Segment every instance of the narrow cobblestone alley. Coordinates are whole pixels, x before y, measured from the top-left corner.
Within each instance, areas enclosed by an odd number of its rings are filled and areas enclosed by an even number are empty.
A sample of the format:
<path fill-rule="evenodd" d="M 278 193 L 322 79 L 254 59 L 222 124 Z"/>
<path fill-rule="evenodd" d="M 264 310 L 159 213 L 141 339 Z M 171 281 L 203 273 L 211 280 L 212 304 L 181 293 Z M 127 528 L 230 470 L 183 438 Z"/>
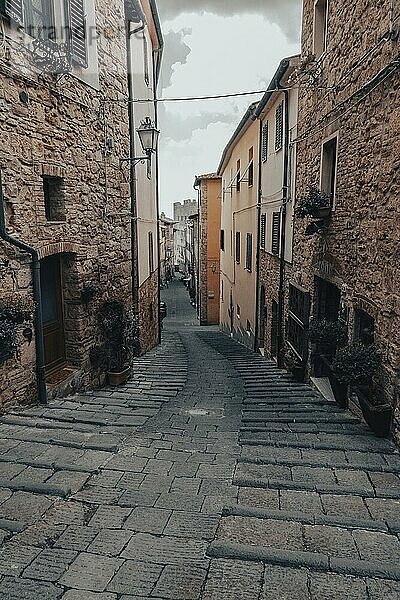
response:
<path fill-rule="evenodd" d="M 200 328 L 183 284 L 176 282 L 163 292 L 170 313 L 164 324 L 162 346 L 136 361 L 132 379 L 122 388 L 102 390 L 3 416 L 0 423 L 0 525 L 2 541 L 0 560 L 0 600 L 245 600 L 396 600 L 400 598 L 400 457 L 391 441 L 374 438 L 352 413 L 341 410 L 306 385 L 294 383 L 272 363 L 238 345 L 213 328 Z"/>

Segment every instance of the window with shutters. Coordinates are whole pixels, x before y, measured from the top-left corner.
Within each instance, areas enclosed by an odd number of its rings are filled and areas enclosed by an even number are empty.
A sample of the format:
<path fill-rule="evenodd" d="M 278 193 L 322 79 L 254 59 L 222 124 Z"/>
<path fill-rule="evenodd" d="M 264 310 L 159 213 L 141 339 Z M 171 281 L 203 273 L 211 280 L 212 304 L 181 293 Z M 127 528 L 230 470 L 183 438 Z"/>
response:
<path fill-rule="evenodd" d="M 48 40 L 57 38 L 55 30 L 52 10 L 52 6 L 50 0 L 26 0 L 23 2 L 24 10 L 23 15 L 24 23 L 24 27 L 27 34 L 34 38 Z M 19 12 L 17 6 L 20 3 L 16 0 L 10 0 L 9 4 L 14 6 L 14 11 Z"/>
<path fill-rule="evenodd" d="M 237 166 L 236 183 L 236 191 L 239 192 L 240 192 L 241 173 L 241 164 L 239 159 L 237 162 Z"/>
<path fill-rule="evenodd" d="M 225 231 L 223 230 L 221 230 L 220 235 L 220 247 L 222 251 L 225 251 Z"/>
<path fill-rule="evenodd" d="M 249 157 L 248 178 L 248 187 L 252 187 L 254 183 L 254 152 L 253 147 L 249 149 Z"/>
<path fill-rule="evenodd" d="M 289 289 L 288 315 L 287 328 L 287 340 L 300 359 L 305 362 L 307 360 L 308 346 L 308 334 L 310 311 L 310 294 L 298 286 L 290 284 Z"/>
<path fill-rule="evenodd" d="M 68 43 L 72 62 L 86 68 L 88 64 L 87 47 L 86 14 L 85 13 L 84 0 L 65 0 L 66 13 L 67 17 L 67 27 Z"/>
<path fill-rule="evenodd" d="M 235 249 L 235 259 L 237 264 L 240 264 L 241 258 L 241 236 L 240 232 L 236 232 Z"/>
<path fill-rule="evenodd" d="M 268 122 L 267 122 L 263 125 L 262 134 L 262 161 L 266 163 L 268 156 L 268 145 L 269 129 Z"/>
<path fill-rule="evenodd" d="M 6 16 L 14 22 L 20 26 L 24 26 L 24 7 L 23 0 L 3 0 L 0 3 L 0 12 Z"/>
<path fill-rule="evenodd" d="M 251 233 L 247 233 L 246 240 L 246 270 L 250 272 L 252 271 L 252 263 L 253 243 L 253 236 Z"/>
<path fill-rule="evenodd" d="M 149 269 L 150 275 L 153 273 L 154 269 L 154 248 L 153 233 L 149 231 L 148 236 L 148 243 L 149 263 Z"/>
<path fill-rule="evenodd" d="M 275 151 L 282 149 L 283 143 L 283 102 L 281 102 L 276 109 L 275 120 Z"/>
<path fill-rule="evenodd" d="M 274 211 L 272 221 L 272 245 L 271 250 L 274 255 L 279 255 L 280 247 L 280 213 Z"/>
<path fill-rule="evenodd" d="M 260 229 L 260 247 L 265 250 L 266 244 L 266 214 L 262 214 L 261 216 Z"/>

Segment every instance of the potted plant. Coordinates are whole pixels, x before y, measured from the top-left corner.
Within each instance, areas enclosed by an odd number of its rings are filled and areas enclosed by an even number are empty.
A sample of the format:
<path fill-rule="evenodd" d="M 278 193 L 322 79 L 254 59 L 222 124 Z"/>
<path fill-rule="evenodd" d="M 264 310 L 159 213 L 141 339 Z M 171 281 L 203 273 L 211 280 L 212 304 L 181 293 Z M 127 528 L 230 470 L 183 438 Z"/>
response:
<path fill-rule="evenodd" d="M 294 380 L 297 382 L 304 382 L 305 372 L 305 367 L 303 363 L 297 354 L 292 348 L 288 347 L 285 353 L 285 361 L 288 368 L 291 372 Z"/>
<path fill-rule="evenodd" d="M 357 342 L 339 350 L 334 359 L 332 364 L 332 368 L 335 373 L 338 380 L 344 384 L 351 385 L 354 389 L 359 401 L 362 412 L 366 422 L 378 436 L 383 437 L 389 433 L 392 419 L 392 406 L 389 404 L 380 400 L 379 395 L 373 383 L 373 379 L 381 367 L 381 358 L 374 345 L 367 345 Z"/>
<path fill-rule="evenodd" d="M 332 209 L 331 202 L 331 195 L 321 191 L 315 186 L 309 186 L 307 195 L 299 199 L 295 211 L 296 217 L 302 219 L 306 217 L 312 217 L 320 219 L 329 217 Z"/>
<path fill-rule="evenodd" d="M 0 321 L 8 321 L 18 325 L 33 321 L 33 319 L 35 308 L 35 303 L 30 300 L 29 298 L 21 296 L 8 296 L 0 299 Z"/>
<path fill-rule="evenodd" d="M 332 321 L 325 319 L 313 320 L 310 325 L 309 336 L 311 342 L 319 344 L 321 346 L 329 348 L 344 346 L 347 342 L 348 336 L 346 324 L 341 320 Z"/>
<path fill-rule="evenodd" d="M 3 319 L 0 322 L 0 363 L 1 363 L 12 357 L 16 351 L 18 347 L 16 335 L 17 331 L 17 324 L 11 320 Z"/>
<path fill-rule="evenodd" d="M 90 355 L 93 366 L 101 369 L 107 372 L 109 384 L 115 386 L 125 383 L 129 377 L 131 368 L 131 361 L 134 354 L 137 349 L 138 339 L 136 322 L 132 312 L 127 310 L 119 300 L 109 299 L 100 306 L 98 318 L 101 339 L 102 343 L 91 350 Z"/>
<path fill-rule="evenodd" d="M 83 303 L 87 305 L 90 302 L 100 293 L 100 286 L 95 283 L 91 281 L 86 281 L 83 286 L 82 290 L 81 291 L 81 299 Z"/>

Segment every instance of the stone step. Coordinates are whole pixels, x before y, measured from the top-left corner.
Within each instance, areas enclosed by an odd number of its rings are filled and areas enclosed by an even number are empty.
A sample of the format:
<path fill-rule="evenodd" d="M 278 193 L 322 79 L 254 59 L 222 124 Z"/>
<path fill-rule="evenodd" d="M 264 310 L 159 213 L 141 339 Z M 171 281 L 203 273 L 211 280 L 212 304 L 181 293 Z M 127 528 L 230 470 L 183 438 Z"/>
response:
<path fill-rule="evenodd" d="M 270 433 L 302 433 L 306 434 L 311 433 L 338 433 L 346 435 L 363 435 L 365 432 L 361 429 L 359 424 L 349 424 L 337 422 L 327 423 L 303 423 L 299 422 L 287 423 L 281 423 L 277 422 L 263 425 L 253 425 L 250 423 L 244 424 L 241 428 L 241 435 L 248 435 L 257 434 L 262 435 Z"/>
<path fill-rule="evenodd" d="M 361 452 L 370 452 L 375 453 L 379 452 L 388 453 L 395 453 L 395 446 L 388 441 L 368 436 L 357 436 L 353 439 L 346 436 L 325 434 L 321 440 L 314 434 L 307 435 L 305 434 L 301 435 L 293 434 L 290 440 L 287 434 L 281 438 L 268 439 L 261 436 L 243 436 L 240 442 L 242 446 L 264 446 L 281 447 L 304 448 L 330 450 L 349 450 Z"/>
<path fill-rule="evenodd" d="M 331 460 L 321 457 L 320 459 L 316 458 L 278 458 L 269 458 L 267 453 L 265 457 L 251 457 L 242 454 L 237 463 L 260 465 L 273 465 L 319 467 L 327 467 L 339 469 L 350 470 L 372 471 L 376 472 L 400 474 L 400 464 L 396 465 L 384 464 L 378 464 L 372 459 L 368 462 L 369 453 L 366 455 L 362 462 L 355 463 L 338 460 L 334 458 Z"/>
<path fill-rule="evenodd" d="M 21 480 L 17 482 L 13 482 L 12 480 L 0 479 L 0 487 L 14 491 L 30 492 L 34 494 L 59 497 L 64 498 L 71 494 L 71 488 L 67 487 L 56 486 L 44 483 L 33 483 L 29 481 L 25 482 Z M 0 514 L 1 512 L 1 506 L 0 508 Z"/>
<path fill-rule="evenodd" d="M 208 547 L 207 554 L 210 558 L 229 559 L 244 561 L 259 562 L 290 568 L 308 568 L 320 571 L 362 577 L 384 579 L 396 581 L 400 580 L 400 567 L 395 563 L 387 561 L 375 561 L 330 557 L 326 554 L 273 548 L 256 545 L 242 544 L 232 542 L 216 541 Z"/>
<path fill-rule="evenodd" d="M 319 413 L 310 412 L 298 413 L 299 412 L 284 414 L 268 413 L 258 412 L 260 413 L 255 413 L 248 411 L 243 411 L 242 422 L 247 423 L 274 422 L 291 423 L 295 422 L 302 423 L 355 423 L 359 424 L 359 420 L 355 417 L 348 413 L 341 413 L 335 412 L 328 415 L 323 415 Z"/>

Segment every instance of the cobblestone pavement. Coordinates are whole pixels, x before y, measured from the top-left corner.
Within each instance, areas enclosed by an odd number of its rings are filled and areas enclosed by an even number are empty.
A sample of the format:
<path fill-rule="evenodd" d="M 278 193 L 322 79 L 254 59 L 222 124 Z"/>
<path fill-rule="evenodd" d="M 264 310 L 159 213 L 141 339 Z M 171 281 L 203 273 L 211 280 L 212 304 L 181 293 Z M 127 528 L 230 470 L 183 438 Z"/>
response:
<path fill-rule="evenodd" d="M 162 346 L 136 362 L 131 382 L 116 390 L 108 389 L 4 416 L 0 421 L 0 531 L 3 545 L 0 554 L 0 600 L 269 600 L 400 600 L 400 457 L 391 442 L 373 437 L 354 416 L 328 402 L 308 386 L 295 383 L 272 363 L 237 345 L 214 329 L 199 328 L 182 284 L 177 283 L 164 292 L 169 311 Z"/>

